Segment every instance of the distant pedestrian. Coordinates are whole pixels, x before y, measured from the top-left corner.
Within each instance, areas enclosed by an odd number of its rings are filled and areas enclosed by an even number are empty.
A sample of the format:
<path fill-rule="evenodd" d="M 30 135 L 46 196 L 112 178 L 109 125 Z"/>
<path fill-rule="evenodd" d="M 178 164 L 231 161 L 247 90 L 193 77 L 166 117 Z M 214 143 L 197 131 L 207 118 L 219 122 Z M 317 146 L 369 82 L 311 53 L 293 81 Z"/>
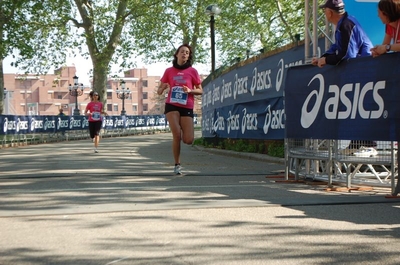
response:
<path fill-rule="evenodd" d="M 64 113 L 62 107 L 60 110 L 59 108 L 59 112 L 58 116 L 66 116 Z"/>
<path fill-rule="evenodd" d="M 193 121 L 194 95 L 201 95 L 203 91 L 201 84 L 201 79 L 196 69 L 192 67 L 193 56 L 191 46 L 184 44 L 179 46 L 174 55 L 173 66 L 166 69 L 160 81 L 160 85 L 157 91 L 159 95 L 163 94 L 164 90 L 169 89 L 165 105 L 165 113 L 173 136 L 172 147 L 175 164 L 174 171 L 175 174 L 181 174 L 180 156 L 181 144 L 181 140 L 186 144 L 192 144 L 194 140 L 194 125 Z"/>
<path fill-rule="evenodd" d="M 89 95 L 91 99 L 91 100 L 86 107 L 85 111 L 85 115 L 88 116 L 89 126 L 89 131 L 91 139 L 93 139 L 94 147 L 94 152 L 98 154 L 98 149 L 100 138 L 100 132 L 102 124 L 102 115 L 108 115 L 103 109 L 103 104 L 100 100 L 100 97 L 98 93 L 99 92 L 91 91 Z"/>

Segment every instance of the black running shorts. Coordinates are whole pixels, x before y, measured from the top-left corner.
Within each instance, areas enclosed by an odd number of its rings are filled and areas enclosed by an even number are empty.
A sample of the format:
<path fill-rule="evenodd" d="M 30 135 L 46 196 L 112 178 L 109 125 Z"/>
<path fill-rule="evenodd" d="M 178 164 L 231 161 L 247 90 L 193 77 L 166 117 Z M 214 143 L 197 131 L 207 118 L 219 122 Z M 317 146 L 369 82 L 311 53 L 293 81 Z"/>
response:
<path fill-rule="evenodd" d="M 165 112 L 163 113 L 167 114 L 169 112 L 173 111 L 177 111 L 179 112 L 181 117 L 185 116 L 194 117 L 193 110 L 194 109 L 189 109 L 181 107 L 180 107 L 166 103 L 165 106 Z"/>

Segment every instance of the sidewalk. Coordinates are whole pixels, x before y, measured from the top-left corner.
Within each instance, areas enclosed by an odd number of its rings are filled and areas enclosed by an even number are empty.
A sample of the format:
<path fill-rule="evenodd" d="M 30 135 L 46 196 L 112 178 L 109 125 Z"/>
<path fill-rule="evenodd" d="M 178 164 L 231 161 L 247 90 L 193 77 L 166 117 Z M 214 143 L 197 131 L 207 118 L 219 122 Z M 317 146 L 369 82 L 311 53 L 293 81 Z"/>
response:
<path fill-rule="evenodd" d="M 240 158 L 238 154 L 215 152 L 187 145 L 182 145 L 182 163 L 184 175 L 174 175 L 170 133 L 158 134 L 103 139 L 100 144 L 100 153 L 94 154 L 90 140 L 54 143 L 0 150 L 0 225 L 1 229 L 0 254 L 0 264 L 36 265 L 45 264 L 85 265 L 90 264 L 192 264 L 196 265 L 233 264 L 247 265 L 266 264 L 398 264 L 400 243 L 400 201 L 384 199 L 385 190 L 346 192 L 325 192 L 322 186 L 279 182 L 277 177 L 284 168 L 283 164 L 271 162 L 267 156 Z"/>

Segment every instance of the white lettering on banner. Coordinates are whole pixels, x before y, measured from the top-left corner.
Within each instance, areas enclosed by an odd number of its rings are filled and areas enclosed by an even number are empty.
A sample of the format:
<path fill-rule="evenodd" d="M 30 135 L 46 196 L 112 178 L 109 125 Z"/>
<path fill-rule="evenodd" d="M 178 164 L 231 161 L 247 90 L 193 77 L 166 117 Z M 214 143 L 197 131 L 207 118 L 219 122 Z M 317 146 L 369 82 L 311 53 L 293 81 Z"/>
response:
<path fill-rule="evenodd" d="M 145 120 L 142 118 L 137 118 L 136 122 L 136 126 L 145 125 Z"/>
<path fill-rule="evenodd" d="M 207 107 L 212 104 L 212 92 L 210 89 L 206 94 L 206 101 L 202 104 L 206 104 Z"/>
<path fill-rule="evenodd" d="M 223 80 L 222 82 L 223 84 L 222 83 L 222 88 L 221 99 L 220 97 L 221 104 L 224 100 L 224 99 L 232 97 L 232 83 L 230 82 L 225 83 L 225 80 Z"/>
<path fill-rule="evenodd" d="M 220 130 L 220 131 L 224 131 L 225 129 L 225 123 L 224 118 L 223 116 L 219 116 L 219 111 L 217 114 L 217 118 L 215 122 L 213 124 L 213 128 L 214 132 L 216 132 Z"/>
<path fill-rule="evenodd" d="M 82 128 L 87 128 L 89 125 L 89 121 L 87 117 L 85 116 L 82 121 Z"/>
<path fill-rule="evenodd" d="M 207 117 L 209 118 L 202 119 L 202 125 L 204 129 L 202 130 L 207 131 L 210 133 L 213 133 L 213 125 L 214 121 L 213 117 Z"/>
<path fill-rule="evenodd" d="M 360 90 L 361 84 L 359 83 L 354 83 L 345 84 L 341 89 L 336 85 L 330 85 L 328 89 L 328 93 L 333 95 L 326 100 L 324 108 L 324 114 L 327 119 L 355 119 L 357 114 L 358 113 L 362 119 L 377 119 L 383 116 L 387 118 L 387 112 L 384 116 L 384 101 L 378 90 L 385 89 L 386 81 L 379 81 L 374 84 L 374 82 L 367 82 Z M 319 80 L 319 89 L 311 91 L 303 104 L 301 111 L 301 118 L 300 123 L 303 128 L 309 128 L 314 122 L 320 110 L 322 104 L 325 88 L 325 82 L 324 78 L 320 73 L 319 75 L 314 76 L 308 84 L 308 87 L 315 80 Z M 368 92 L 372 93 L 372 98 L 379 108 L 376 110 L 366 110 L 364 107 L 364 100 Z M 314 102 L 314 105 L 310 111 L 308 111 L 310 102 Z M 338 111 L 340 104 L 344 105 L 345 110 Z M 347 95 L 352 94 L 352 99 Z M 315 100 L 311 101 L 314 96 Z"/>
<path fill-rule="evenodd" d="M 3 131 L 5 134 L 7 132 L 8 128 L 8 118 L 4 118 Z"/>
<path fill-rule="evenodd" d="M 118 119 L 118 117 L 116 117 L 113 125 L 114 127 L 114 128 L 122 126 L 124 126 L 124 120 L 122 119 Z"/>
<path fill-rule="evenodd" d="M 240 128 L 240 115 L 238 114 L 232 115 L 231 111 L 229 111 L 227 121 L 227 133 L 229 134 L 231 130 L 234 131 L 238 131 Z"/>
<path fill-rule="evenodd" d="M 146 122 L 146 125 L 149 126 L 154 126 L 155 124 L 155 119 L 153 118 L 148 118 Z"/>
<path fill-rule="evenodd" d="M 166 124 L 165 119 L 164 117 L 157 117 L 157 119 L 156 124 L 159 125 L 165 125 Z"/>
<path fill-rule="evenodd" d="M 247 109 L 245 108 L 241 111 L 243 112 L 242 125 L 242 129 L 241 127 L 242 133 L 243 134 L 245 134 L 246 130 L 251 131 L 257 130 L 258 121 L 257 120 L 257 113 L 247 113 Z"/>
<path fill-rule="evenodd" d="M 214 123 L 214 116 L 211 116 L 209 120 L 208 121 L 208 125 L 207 125 L 209 128 L 210 133 L 215 133 L 215 131 L 213 127 Z"/>
<path fill-rule="evenodd" d="M 81 127 L 81 120 L 76 120 L 72 117 L 70 120 L 70 129 Z"/>
<path fill-rule="evenodd" d="M 278 70 L 276 78 L 276 91 L 280 91 L 281 86 L 282 86 L 284 74 L 285 64 L 284 66 L 284 61 L 282 58 L 278 63 L 279 70 Z"/>
<path fill-rule="evenodd" d="M 236 73 L 235 78 L 233 93 L 233 98 L 236 99 L 237 95 L 240 95 L 248 93 L 248 78 L 247 76 L 240 78 L 238 78 L 238 73 L 237 75 Z"/>
<path fill-rule="evenodd" d="M 16 121 L 8 121 L 7 124 L 7 130 L 14 130 L 12 131 L 16 130 L 17 126 L 17 125 Z"/>
<path fill-rule="evenodd" d="M 135 119 L 131 119 L 127 118 L 126 121 L 126 125 L 129 126 L 135 126 Z"/>
<path fill-rule="evenodd" d="M 48 120 L 48 118 L 45 118 L 44 126 L 44 130 L 51 129 L 55 129 L 55 121 L 53 120 Z"/>
<path fill-rule="evenodd" d="M 271 114 L 271 107 L 269 104 L 266 109 L 266 114 L 263 128 L 264 134 L 268 134 L 268 132 L 271 122 L 272 117 Z"/>
<path fill-rule="evenodd" d="M 43 126 L 44 124 L 42 120 L 35 120 L 35 118 L 32 118 L 31 121 L 31 131 L 34 131 L 36 129 L 43 129 Z"/>
<path fill-rule="evenodd" d="M 207 118 L 203 118 L 202 121 L 202 130 L 206 132 L 209 131 L 210 131 L 209 128 L 208 123 L 209 125 L 209 119 Z"/>
<path fill-rule="evenodd" d="M 63 120 L 60 118 L 58 118 L 58 122 L 57 129 L 66 128 L 68 128 L 68 120 Z"/>
<path fill-rule="evenodd" d="M 286 64 L 283 58 L 279 59 L 276 69 L 274 68 L 261 71 L 256 67 L 253 68 L 251 75 L 239 77 L 239 74 L 235 74 L 232 80 L 222 79 L 221 87 L 214 84 L 217 83 L 219 79 L 215 80 L 215 82 L 204 88 L 202 107 L 209 107 L 210 104 L 214 105 L 214 103 L 219 101 L 222 102 L 228 98 L 233 97 L 233 99 L 237 99 L 249 93 L 254 96 L 256 91 L 262 91 L 273 88 L 275 85 L 275 89 L 278 93 L 282 88 L 285 76 L 285 71 L 288 67 L 302 65 L 304 61 L 300 60 Z M 271 79 L 275 75 L 276 80 Z M 249 84 L 250 78 L 251 80 L 251 84 Z"/>
<path fill-rule="evenodd" d="M 107 127 L 105 126 L 109 127 L 113 127 L 114 122 L 113 121 L 112 119 L 104 119 L 104 127 Z"/>
<path fill-rule="evenodd" d="M 266 109 L 266 114 L 263 128 L 264 134 L 268 134 L 269 128 L 273 129 L 274 130 L 283 129 L 285 128 L 284 119 L 284 109 L 272 110 L 271 112 L 271 105 L 267 105 L 269 106 Z"/>
<path fill-rule="evenodd" d="M 252 95 L 254 96 L 254 93 L 256 90 L 259 91 L 271 88 L 272 87 L 271 76 L 270 78 L 271 73 L 271 69 L 259 72 L 258 71 L 256 66 L 253 70 L 253 74 L 251 87 L 250 90 Z"/>
<path fill-rule="evenodd" d="M 284 121 L 284 109 L 279 109 L 281 110 L 273 110 L 272 113 L 272 118 L 271 129 L 283 129 L 285 128 Z"/>
<path fill-rule="evenodd" d="M 28 121 L 21 121 L 18 117 L 17 130 L 17 131 L 22 130 L 28 130 L 29 126 L 28 125 Z"/>
<path fill-rule="evenodd" d="M 217 87 L 216 88 L 214 84 L 214 88 L 212 92 L 212 104 L 213 106 L 215 101 L 216 102 L 220 100 L 220 88 L 219 86 Z"/>

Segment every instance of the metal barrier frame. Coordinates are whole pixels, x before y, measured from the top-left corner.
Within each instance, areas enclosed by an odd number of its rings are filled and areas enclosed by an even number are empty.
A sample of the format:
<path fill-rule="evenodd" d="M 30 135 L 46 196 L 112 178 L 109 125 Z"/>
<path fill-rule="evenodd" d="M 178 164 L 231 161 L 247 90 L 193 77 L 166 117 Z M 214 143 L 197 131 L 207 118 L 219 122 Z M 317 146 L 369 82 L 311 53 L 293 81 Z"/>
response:
<path fill-rule="evenodd" d="M 346 187 L 350 189 L 354 185 L 361 185 L 390 187 L 393 195 L 397 195 L 400 191 L 400 184 L 395 184 L 398 173 L 397 150 L 394 142 L 379 142 L 383 149 L 377 148 L 378 153 L 377 155 L 361 157 L 356 155 L 359 149 L 351 150 L 347 148 L 343 149 L 343 140 L 296 139 L 285 139 L 286 177 L 288 179 L 289 174 L 294 174 L 295 180 L 299 180 L 301 177 L 316 180 L 327 181 L 329 186 L 335 183 L 345 183 Z"/>

